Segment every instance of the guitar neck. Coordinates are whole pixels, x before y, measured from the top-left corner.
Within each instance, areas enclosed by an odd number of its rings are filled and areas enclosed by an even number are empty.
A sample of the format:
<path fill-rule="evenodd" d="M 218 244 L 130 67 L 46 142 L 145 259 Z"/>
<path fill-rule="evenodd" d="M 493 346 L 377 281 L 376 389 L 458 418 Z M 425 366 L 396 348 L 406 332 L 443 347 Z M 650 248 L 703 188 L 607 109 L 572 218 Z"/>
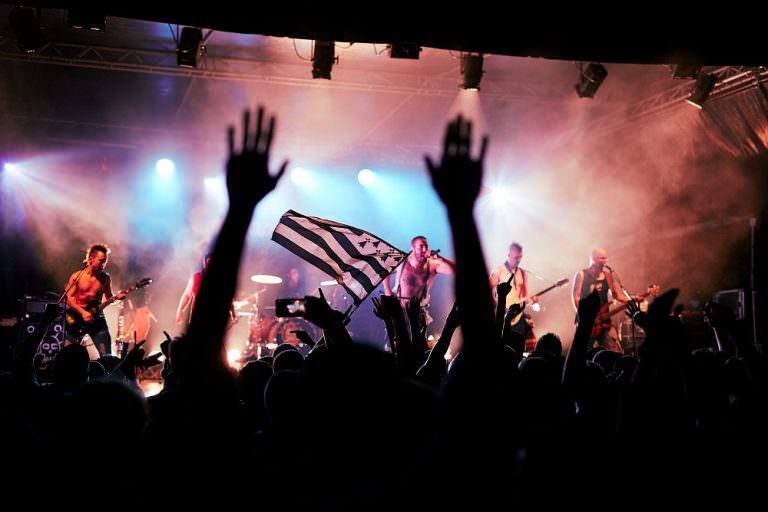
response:
<path fill-rule="evenodd" d="M 115 296 L 114 296 L 99 304 L 96 308 L 96 312 L 99 313 L 105 309 L 108 306 L 114 302 L 116 301 Z"/>
<path fill-rule="evenodd" d="M 552 290 L 559 287 L 564 286 L 569 281 L 566 279 L 564 279 L 544 289 L 533 295 L 534 296 L 540 296 L 547 293 Z"/>
<path fill-rule="evenodd" d="M 550 286 L 549 287 L 542 290 L 535 294 L 533 295 L 536 296 L 540 296 L 558 287 L 558 286 L 559 285 L 555 284 Z"/>
<path fill-rule="evenodd" d="M 627 305 L 628 304 L 624 303 L 618 306 L 617 306 L 613 309 L 609 309 L 606 315 L 608 317 L 610 317 L 614 315 L 619 313 L 627 308 Z"/>
<path fill-rule="evenodd" d="M 129 287 L 128 289 L 122 290 L 97 306 L 97 312 L 101 312 L 108 306 L 115 302 L 120 294 L 128 294 L 136 288 L 134 287 Z"/>
<path fill-rule="evenodd" d="M 609 318 L 614 315 L 620 313 L 628 307 L 628 303 L 623 303 L 619 305 L 612 309 L 609 309 L 605 314 L 604 318 Z M 637 298 L 641 301 L 646 299 L 651 294 L 642 294 Z"/>

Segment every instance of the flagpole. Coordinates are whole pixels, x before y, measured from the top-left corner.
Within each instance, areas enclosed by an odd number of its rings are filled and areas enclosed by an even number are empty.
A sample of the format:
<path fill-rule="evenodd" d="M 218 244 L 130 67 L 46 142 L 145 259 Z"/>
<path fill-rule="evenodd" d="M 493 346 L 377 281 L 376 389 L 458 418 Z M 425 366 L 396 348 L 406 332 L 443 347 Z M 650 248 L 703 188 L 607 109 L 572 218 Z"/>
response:
<path fill-rule="evenodd" d="M 351 320 L 352 315 L 356 310 L 357 309 L 354 304 L 351 304 L 347 309 L 345 313 L 344 314 L 343 321 L 343 325 L 348 325 Z"/>

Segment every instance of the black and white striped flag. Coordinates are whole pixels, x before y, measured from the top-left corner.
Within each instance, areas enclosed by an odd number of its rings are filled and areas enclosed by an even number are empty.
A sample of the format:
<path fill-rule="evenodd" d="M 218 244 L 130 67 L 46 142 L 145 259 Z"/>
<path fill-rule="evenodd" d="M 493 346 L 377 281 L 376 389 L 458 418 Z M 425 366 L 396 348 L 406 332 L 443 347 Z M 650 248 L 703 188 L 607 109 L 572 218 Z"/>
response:
<path fill-rule="evenodd" d="M 363 230 L 351 226 L 320 218 L 307 216 L 289 209 L 281 218 L 272 235 L 272 239 L 301 258 L 334 278 L 352 298 L 357 307 L 402 261 L 406 253 L 377 237 Z"/>

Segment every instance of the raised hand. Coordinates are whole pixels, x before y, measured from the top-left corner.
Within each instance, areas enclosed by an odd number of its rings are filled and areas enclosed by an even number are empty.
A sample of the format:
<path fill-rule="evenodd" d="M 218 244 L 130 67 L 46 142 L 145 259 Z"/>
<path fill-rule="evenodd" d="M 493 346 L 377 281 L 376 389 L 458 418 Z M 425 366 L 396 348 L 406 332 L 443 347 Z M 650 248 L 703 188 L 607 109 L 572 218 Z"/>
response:
<path fill-rule="evenodd" d="M 299 341 L 305 345 L 309 346 L 311 348 L 315 347 L 315 342 L 306 331 L 302 330 L 291 330 L 290 333 L 294 334 Z"/>
<path fill-rule="evenodd" d="M 593 291 L 594 292 L 579 300 L 578 309 L 579 325 L 582 326 L 582 325 L 591 330 L 601 306 L 599 297 L 597 293 Z"/>
<path fill-rule="evenodd" d="M 524 311 L 526 304 L 524 301 L 519 303 L 515 303 L 511 304 L 505 315 L 505 323 L 508 323 L 517 316 Z"/>
<path fill-rule="evenodd" d="M 449 210 L 456 209 L 462 212 L 471 212 L 481 188 L 483 171 L 483 163 L 488 143 L 488 136 L 483 136 L 480 152 L 477 159 L 473 159 L 470 154 L 471 145 L 472 123 L 464 120 L 460 114 L 446 129 L 442 158 L 439 164 L 433 162 L 429 156 L 425 157 L 426 164 L 432 180 L 433 185 L 441 200 Z"/>
<path fill-rule="evenodd" d="M 373 307 L 373 311 L 376 316 L 382 320 L 386 322 L 391 322 L 391 318 L 385 308 L 382 304 L 380 298 L 373 297 L 372 299 Z"/>
<path fill-rule="evenodd" d="M 287 167 L 288 162 L 284 161 L 275 176 L 270 175 L 268 167 L 275 122 L 274 116 L 270 116 L 265 124 L 264 117 L 264 108 L 260 106 L 257 111 L 256 126 L 252 128 L 250 119 L 251 113 L 247 110 L 243 113 L 242 146 L 239 152 L 235 149 L 235 126 L 229 126 L 228 133 L 229 159 L 227 165 L 226 180 L 231 210 L 245 211 L 252 212 L 258 202 L 274 189 L 277 183 Z"/>
<path fill-rule="evenodd" d="M 143 358 L 141 362 L 138 363 L 137 367 L 144 369 L 161 364 L 163 363 L 159 359 L 164 355 L 160 352 L 155 353 Z"/>
<path fill-rule="evenodd" d="M 344 315 L 340 312 L 331 308 L 324 295 L 321 288 L 320 293 L 321 297 L 305 296 L 305 305 L 306 307 L 305 318 L 316 325 L 324 329 L 330 326 L 337 325 L 343 325 Z"/>
<path fill-rule="evenodd" d="M 501 281 L 496 285 L 497 299 L 499 303 L 505 303 L 507 295 L 511 292 L 512 288 L 511 282 L 515 274 L 510 274 L 509 280 L 505 281 Z"/>
<path fill-rule="evenodd" d="M 421 301 L 420 297 L 410 297 L 407 302 L 406 311 L 408 317 L 412 322 L 415 318 L 418 321 L 421 311 Z"/>
<path fill-rule="evenodd" d="M 736 318 L 733 310 L 729 307 L 719 303 L 711 301 L 708 301 L 704 306 L 705 320 L 711 327 L 716 328 L 723 329 L 731 333 L 735 332 L 736 322 Z"/>
<path fill-rule="evenodd" d="M 450 311 L 446 319 L 445 324 L 445 329 L 451 328 L 454 329 L 461 325 L 461 316 L 457 302 L 454 302 L 453 306 Z"/>
<path fill-rule="evenodd" d="M 164 356 L 169 357 L 170 355 L 170 346 L 172 342 L 172 338 L 168 332 L 164 330 L 163 333 L 166 339 L 161 342 L 160 347 L 161 351 Z"/>
<path fill-rule="evenodd" d="M 384 295 L 379 298 L 379 301 L 384 310 L 390 317 L 394 319 L 403 316 L 402 308 L 399 301 L 397 297 Z"/>
<path fill-rule="evenodd" d="M 630 318 L 635 324 L 643 328 L 647 327 L 647 318 L 645 312 L 641 311 L 639 302 L 635 299 L 626 302 L 626 316 Z"/>

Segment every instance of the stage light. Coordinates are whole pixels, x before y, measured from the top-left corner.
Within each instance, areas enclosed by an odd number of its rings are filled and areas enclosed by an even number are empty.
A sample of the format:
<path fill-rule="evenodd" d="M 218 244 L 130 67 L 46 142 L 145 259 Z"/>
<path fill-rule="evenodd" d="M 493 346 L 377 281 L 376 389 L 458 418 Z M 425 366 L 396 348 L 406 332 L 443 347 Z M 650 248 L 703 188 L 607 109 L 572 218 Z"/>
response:
<path fill-rule="evenodd" d="M 607 76 L 607 70 L 601 64 L 592 62 L 584 70 L 580 63 L 580 72 L 579 81 L 574 87 L 579 97 L 593 98 L 595 94 Z"/>
<path fill-rule="evenodd" d="M 479 91 L 483 73 L 483 55 L 479 54 L 474 55 L 472 54 L 466 53 L 461 55 L 461 69 L 462 81 L 461 85 L 462 89 Z"/>
<path fill-rule="evenodd" d="M 358 174 L 358 181 L 361 185 L 365 186 L 369 186 L 374 183 L 376 178 L 374 172 L 368 169 L 361 169 Z"/>
<path fill-rule="evenodd" d="M 700 109 L 703 109 L 703 104 L 707 99 L 715 86 L 716 80 L 716 76 L 712 74 L 701 73 L 697 79 L 690 96 L 685 100 L 690 104 Z"/>
<path fill-rule="evenodd" d="M 99 13 L 95 13 L 82 10 L 70 9 L 67 14 L 67 25 L 71 28 L 98 31 L 105 31 L 106 23 L 106 18 L 105 14 Z"/>
<path fill-rule="evenodd" d="M 10 10 L 8 17 L 11 27 L 16 37 L 19 48 L 26 53 L 33 53 L 40 49 L 45 43 L 40 29 L 39 20 L 39 8 L 37 17 L 31 8 L 17 6 Z"/>
<path fill-rule="evenodd" d="M 195 68 L 197 64 L 197 58 L 200 52 L 203 37 L 201 28 L 187 27 L 183 27 L 177 50 L 177 66 L 182 67 Z"/>
<path fill-rule="evenodd" d="M 16 170 L 18 168 L 13 163 L 9 162 L 5 162 L 3 165 L 3 170 L 7 172 L 12 172 Z"/>
<path fill-rule="evenodd" d="M 164 158 L 158 160 L 155 165 L 155 169 L 158 174 L 162 177 L 166 178 L 172 176 L 175 171 L 175 163 L 169 159 Z"/>
<path fill-rule="evenodd" d="M 415 43 L 393 43 L 388 46 L 390 58 L 403 59 L 412 59 L 417 60 L 419 59 L 419 55 L 422 50 L 421 46 Z"/>
<path fill-rule="evenodd" d="M 314 47 L 312 60 L 313 64 L 312 73 L 313 79 L 320 78 L 330 80 L 331 78 L 331 71 L 335 60 L 335 43 L 332 41 L 320 41 L 318 40 L 314 42 Z"/>
<path fill-rule="evenodd" d="M 293 183 L 299 186 L 304 187 L 312 185 L 313 181 L 311 174 L 305 169 L 300 167 L 295 167 L 291 172 L 290 178 Z"/>
<path fill-rule="evenodd" d="M 504 188 L 496 186 L 492 188 L 490 192 L 491 201 L 494 206 L 500 207 L 506 204 L 508 201 L 509 194 Z"/>

